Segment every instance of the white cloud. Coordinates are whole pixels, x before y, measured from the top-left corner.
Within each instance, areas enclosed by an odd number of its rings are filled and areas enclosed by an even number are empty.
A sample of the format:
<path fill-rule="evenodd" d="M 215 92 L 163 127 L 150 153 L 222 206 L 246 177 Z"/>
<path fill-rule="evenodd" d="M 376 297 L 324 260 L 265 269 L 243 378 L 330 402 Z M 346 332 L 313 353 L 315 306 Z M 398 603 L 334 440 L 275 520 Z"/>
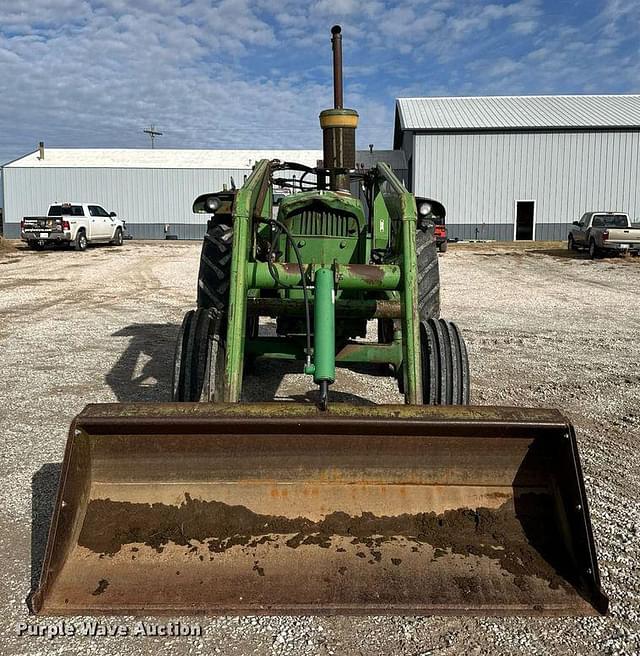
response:
<path fill-rule="evenodd" d="M 389 147 L 393 125 L 394 99 L 397 95 L 638 90 L 640 83 L 640 4 L 635 0 L 605 0 L 597 15 L 584 20 L 577 1 L 575 15 L 559 18 L 557 9 L 548 14 L 539 0 L 481 2 L 469 0 L 417 0 L 401 2 L 334 0 L 301 2 L 294 0 L 10 0 L 0 6 L 0 94 L 5 101 L 0 107 L 0 161 L 19 155 L 43 138 L 52 146 L 146 146 L 143 125 L 153 122 L 165 132 L 159 143 L 168 147 L 318 147 L 321 139 L 316 114 L 331 103 L 330 26 L 339 22 L 344 28 L 346 103 L 361 112 L 360 143 Z"/>

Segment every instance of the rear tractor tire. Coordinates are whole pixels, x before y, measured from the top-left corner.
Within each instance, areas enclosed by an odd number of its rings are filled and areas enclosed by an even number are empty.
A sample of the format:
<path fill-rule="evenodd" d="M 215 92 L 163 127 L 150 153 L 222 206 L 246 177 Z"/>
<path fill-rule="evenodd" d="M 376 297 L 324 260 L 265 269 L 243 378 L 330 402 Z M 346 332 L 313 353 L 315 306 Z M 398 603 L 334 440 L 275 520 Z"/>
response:
<path fill-rule="evenodd" d="M 233 228 L 231 224 L 231 218 L 227 216 L 222 216 L 211 220 L 203 241 L 198 278 L 197 299 L 197 307 L 211 310 L 219 316 L 223 327 L 226 327 L 229 299 L 233 236 Z M 245 338 L 249 339 L 257 337 L 259 333 L 259 317 L 247 317 Z M 256 360 L 253 356 L 247 355 L 245 359 L 246 372 L 252 371 Z"/>
<path fill-rule="evenodd" d="M 218 402 L 223 400 L 225 358 L 226 344 L 222 331 L 223 322 L 219 314 L 212 310 L 201 308 L 186 312 L 178 336 L 174 359 L 172 389 L 172 402 Z"/>
<path fill-rule="evenodd" d="M 438 318 L 440 314 L 440 286 L 438 256 L 438 251 L 433 232 L 433 225 L 428 221 L 428 227 L 420 228 L 416 231 L 417 284 L 418 290 L 418 309 L 420 320 L 425 321 L 432 318 Z"/>
<path fill-rule="evenodd" d="M 464 405 L 469 403 L 470 393 L 470 377 L 468 355 L 465 342 L 456 324 L 442 319 L 430 319 L 421 323 L 420 329 L 421 337 L 421 347 L 423 390 L 423 404 L 428 405 Z"/>
<path fill-rule="evenodd" d="M 225 314 L 228 308 L 230 281 L 230 271 L 232 255 L 233 230 L 230 218 L 222 217 L 217 220 L 212 220 L 203 241 L 198 278 L 197 301 L 198 308 L 210 308 L 221 314 Z"/>

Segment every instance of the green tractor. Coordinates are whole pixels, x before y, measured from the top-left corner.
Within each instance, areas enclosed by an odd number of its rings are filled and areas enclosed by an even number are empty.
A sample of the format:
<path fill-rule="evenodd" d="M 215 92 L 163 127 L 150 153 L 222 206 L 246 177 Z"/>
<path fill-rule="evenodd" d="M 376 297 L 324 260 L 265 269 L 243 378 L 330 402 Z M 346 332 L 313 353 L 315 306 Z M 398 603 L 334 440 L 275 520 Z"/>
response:
<path fill-rule="evenodd" d="M 456 325 L 440 318 L 438 263 L 433 228 L 433 202 L 418 203 L 384 162 L 364 171 L 355 169 L 356 112 L 342 107 L 340 27 L 333 27 L 335 104 L 319 116 L 324 136 L 324 162 L 314 168 L 283 162 L 261 160 L 241 188 L 198 197 L 193 209 L 211 214 L 201 254 L 197 308 L 186 313 L 176 346 L 172 403 L 88 405 L 72 423 L 39 588 L 32 599 L 35 611 L 46 614 L 276 614 L 341 613 L 587 615 L 606 612 L 573 426 L 556 410 L 469 406 L 469 364 L 464 342 Z M 241 403 L 243 369 L 256 357 L 299 361 L 318 387 L 317 403 Z M 406 404 L 358 406 L 329 402 L 336 365 L 391 364 Z M 260 335 L 259 317 L 274 317 L 276 336 Z M 366 343 L 367 321 L 378 320 L 378 341 Z M 274 188 L 294 191 L 274 203 Z"/>
<path fill-rule="evenodd" d="M 254 357 L 295 359 L 304 363 L 304 369 L 319 387 L 318 405 L 327 409 L 330 385 L 334 382 L 336 365 L 375 363 L 391 365 L 408 404 L 466 404 L 469 400 L 469 367 L 465 343 L 456 325 L 440 317 L 440 289 L 437 247 L 434 235 L 433 202 L 417 203 L 388 165 L 382 162 L 367 170 L 356 169 L 355 133 L 359 114 L 342 106 L 341 35 L 337 26 L 333 32 L 335 104 L 320 114 L 324 160 L 319 168 L 278 161 L 260 161 L 240 190 L 201 195 L 194 203 L 193 212 L 211 214 L 203 244 L 198 282 L 198 308 L 185 315 L 177 346 L 173 392 L 173 401 L 238 402 L 241 398 L 243 364 Z M 259 316 L 276 318 L 277 338 L 258 335 Z M 378 321 L 378 343 L 354 341 L 367 335 L 367 321 L 373 319 Z M 295 190 L 274 206 L 274 186 Z"/>

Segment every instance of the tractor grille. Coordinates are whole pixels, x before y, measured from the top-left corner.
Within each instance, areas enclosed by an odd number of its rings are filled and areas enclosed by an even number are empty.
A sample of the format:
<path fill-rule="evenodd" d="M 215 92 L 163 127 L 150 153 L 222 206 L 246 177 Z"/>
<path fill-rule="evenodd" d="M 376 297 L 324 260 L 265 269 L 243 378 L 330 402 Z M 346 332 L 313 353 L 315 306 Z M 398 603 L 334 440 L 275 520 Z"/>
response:
<path fill-rule="evenodd" d="M 342 237 L 353 237 L 358 235 L 358 223 L 355 217 L 350 214 L 334 211 L 323 208 L 319 210 L 313 209 L 308 209 L 289 217 L 289 227 L 292 233 L 298 236 L 319 236 Z"/>

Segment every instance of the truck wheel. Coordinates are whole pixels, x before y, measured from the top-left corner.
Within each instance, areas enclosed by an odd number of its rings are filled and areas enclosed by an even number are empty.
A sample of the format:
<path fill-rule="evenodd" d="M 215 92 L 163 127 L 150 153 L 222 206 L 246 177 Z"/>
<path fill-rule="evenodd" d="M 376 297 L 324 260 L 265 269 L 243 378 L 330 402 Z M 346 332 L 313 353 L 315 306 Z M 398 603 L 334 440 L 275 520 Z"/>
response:
<path fill-rule="evenodd" d="M 589 244 L 589 256 L 591 259 L 595 259 L 600 256 L 599 255 L 599 250 L 596 246 L 595 241 L 592 239 Z"/>
<path fill-rule="evenodd" d="M 124 241 L 123 237 L 123 233 L 121 229 L 117 228 L 114 238 L 110 243 L 116 246 L 122 246 Z"/>
<path fill-rule="evenodd" d="M 572 235 L 569 235 L 568 238 L 567 246 L 569 251 L 575 251 L 577 250 L 576 246 L 575 241 Z"/>
<path fill-rule="evenodd" d="M 197 293 L 197 307 L 202 308 L 212 308 L 221 313 L 226 313 L 228 306 L 228 302 L 230 283 L 230 269 L 232 254 L 233 230 L 229 219 L 221 218 L 210 225 L 204 237 L 201 253 Z"/>
<path fill-rule="evenodd" d="M 444 253 L 447 251 L 448 245 L 447 241 L 445 241 L 440 243 L 438 248 L 439 252 Z"/>
<path fill-rule="evenodd" d="M 442 319 L 430 319 L 421 323 L 421 345 L 423 397 L 424 404 L 435 405 L 463 405 L 469 403 L 470 391 L 470 376 L 467 349 L 463 338 L 456 324 Z"/>
<path fill-rule="evenodd" d="M 420 319 L 424 321 L 433 318 L 438 318 L 440 314 L 440 288 L 439 269 L 436 244 L 433 232 L 433 223 L 430 228 L 416 230 L 417 283 L 418 289 L 418 310 Z"/>
<path fill-rule="evenodd" d="M 174 359 L 172 389 L 172 400 L 179 402 L 217 402 L 222 400 L 224 384 L 224 370 L 226 345 L 222 333 L 222 319 L 216 312 L 205 308 L 200 308 L 186 312 L 178 336 Z"/>
<path fill-rule="evenodd" d="M 76 236 L 74 243 L 74 250 L 79 251 L 85 251 L 87 248 L 87 241 L 86 234 L 84 230 L 79 230 Z"/>

